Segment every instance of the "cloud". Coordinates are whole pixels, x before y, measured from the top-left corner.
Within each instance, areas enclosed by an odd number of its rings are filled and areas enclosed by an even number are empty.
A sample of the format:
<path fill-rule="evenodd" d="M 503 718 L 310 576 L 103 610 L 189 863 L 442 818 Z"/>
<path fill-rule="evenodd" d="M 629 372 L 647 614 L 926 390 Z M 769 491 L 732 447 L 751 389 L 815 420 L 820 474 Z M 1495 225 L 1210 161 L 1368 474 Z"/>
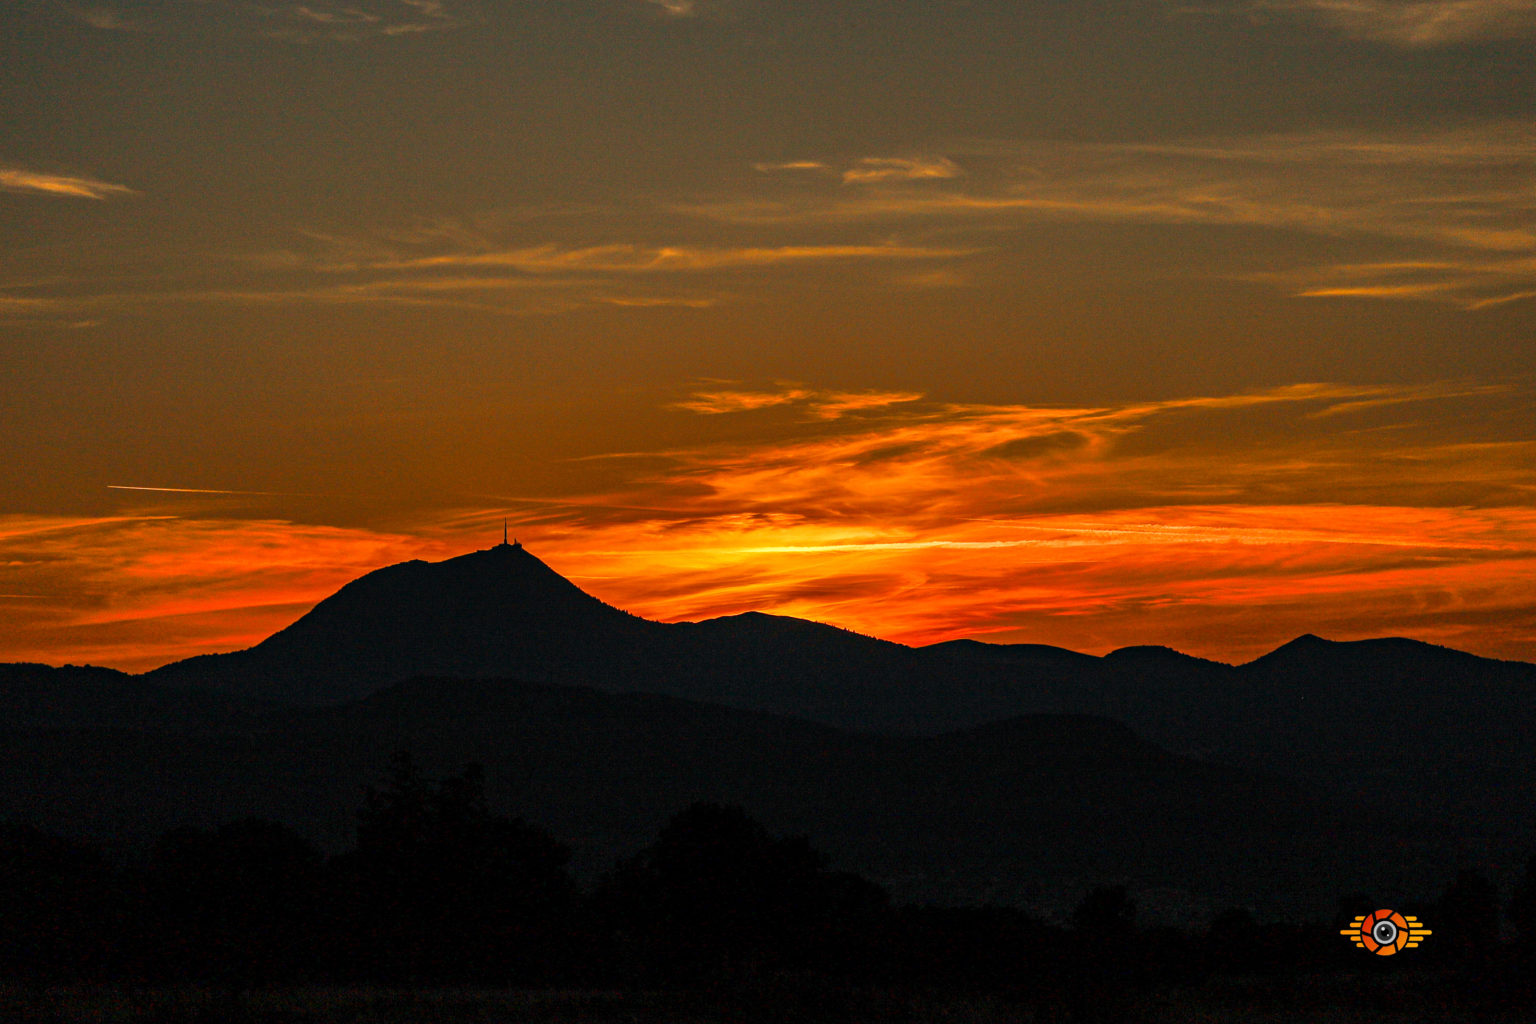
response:
<path fill-rule="evenodd" d="M 132 21 L 107 6 L 81 7 L 61 5 L 67 16 L 103 31 L 135 30 L 180 35 L 230 35 L 268 38 L 303 43 L 344 42 L 422 34 L 461 27 L 469 22 L 467 0 L 388 0 L 309 0 L 303 3 L 248 0 L 222 0 L 218 3 L 187 3 L 180 0 L 146 0 L 135 6 Z"/>
<path fill-rule="evenodd" d="M 944 157 L 925 157 L 921 158 L 865 158 L 843 172 L 841 176 L 844 183 L 862 184 L 897 181 L 944 180 L 960 177 L 963 173 L 958 165 Z"/>
<path fill-rule="evenodd" d="M 317 10 L 299 4 L 290 9 L 293 16 L 299 19 L 325 25 L 373 25 L 379 22 L 379 17 L 358 9 L 349 7 L 335 10 Z"/>
<path fill-rule="evenodd" d="M 777 390 L 769 391 L 713 390 L 695 392 L 688 399 L 671 404 L 669 408 L 709 415 L 741 412 L 788 405 L 806 405 L 816 419 L 833 420 L 849 414 L 888 407 L 896 404 L 921 400 L 924 395 L 916 392 L 884 392 L 876 391 L 856 393 L 818 390 L 795 385 L 786 385 Z"/>
<path fill-rule="evenodd" d="M 1473 43 L 1520 39 L 1536 33 L 1536 0 L 1259 0 L 1248 5 L 1250 10 L 1298 16 L 1316 20 L 1354 38 L 1406 48 L 1417 49 Z"/>
<path fill-rule="evenodd" d="M 770 177 L 759 195 L 675 207 L 676 212 L 740 228 L 844 230 L 879 226 L 914 237 L 927 230 L 951 239 L 989 238 L 1041 221 L 1244 226 L 1310 239 L 1331 257 L 1308 266 L 1274 269 L 1245 277 L 1293 287 L 1298 295 L 1357 295 L 1446 302 L 1473 309 L 1515 301 L 1536 289 L 1536 197 L 1529 184 L 1536 172 L 1536 132 L 1525 122 L 1492 122 L 1429 130 L 1310 132 L 1164 142 L 1072 143 L 1043 140 L 974 142 L 952 147 L 967 158 L 965 178 L 930 178 L 918 187 L 897 173 L 880 178 L 878 166 L 856 191 L 829 185 L 814 193 L 800 187 L 775 195 Z M 1356 280 L 1331 286 L 1326 279 L 1335 273 L 1337 241 L 1343 237 L 1376 247 L 1382 258 L 1354 261 L 1355 273 L 1414 264 L 1456 268 L 1431 280 Z"/>
<path fill-rule="evenodd" d="M 775 163 L 756 163 L 752 165 L 754 169 L 762 173 L 824 171 L 828 170 L 827 165 L 819 161 L 806 160 Z"/>
<path fill-rule="evenodd" d="M 709 415 L 715 415 L 755 410 L 768 407 L 797 403 L 809 398 L 814 392 L 801 388 L 789 388 L 774 392 L 749 392 L 725 390 L 696 392 L 686 400 L 674 403 L 669 408 Z"/>
<path fill-rule="evenodd" d="M 38 194 L 70 198 L 101 200 L 116 196 L 139 194 L 135 190 L 121 185 L 84 177 L 39 172 L 13 167 L 0 167 L 0 191 Z"/>
<path fill-rule="evenodd" d="M 691 18 L 700 15 L 700 5 L 698 0 L 643 0 L 669 18 Z"/>
<path fill-rule="evenodd" d="M 934 180 L 948 180 L 963 176 L 964 172 L 960 166 L 945 156 L 910 156 L 906 157 L 863 157 L 838 170 L 826 162 L 808 159 L 782 162 L 759 162 L 752 165 L 758 172 L 766 174 L 799 173 L 814 173 L 837 177 L 845 184 L 872 184 Z"/>
<path fill-rule="evenodd" d="M 249 6 L 267 18 L 262 34 L 302 42 L 322 40 L 353 42 L 373 37 L 397 37 L 442 31 L 462 27 L 468 20 L 450 10 L 447 3 L 434 0 L 343 0 L 312 0 L 307 4 L 297 4 L 276 8 Z"/>
<path fill-rule="evenodd" d="M 881 407 L 878 419 L 805 417 L 829 393 L 804 385 L 703 390 L 673 408 L 716 415 L 754 411 L 765 418 L 758 439 L 626 455 L 629 478 L 593 503 L 513 509 L 522 532 L 569 570 L 599 580 L 600 597 L 654 617 L 688 619 L 760 609 L 807 617 L 906 642 L 989 636 L 1100 651 L 1132 642 L 1166 643 L 1209 656 L 1241 661 L 1307 630 L 1341 637 L 1404 634 L 1510 656 L 1536 656 L 1528 628 L 1536 620 L 1523 579 L 1536 567 L 1536 511 L 1526 477 L 1536 446 L 1528 441 L 1467 442 L 1434 433 L 1428 403 L 1520 416 L 1534 396 L 1507 386 L 1447 384 L 1408 387 L 1313 383 L 1264 390 L 1089 407 L 953 404 L 909 396 Z"/>
<path fill-rule="evenodd" d="M 0 516 L 0 592 L 34 595 L 22 605 L 6 605 L 7 630 L 0 660 L 55 660 L 59 650 L 71 651 L 71 660 L 140 670 L 192 654 L 245 647 L 289 623 L 320 599 L 351 579 L 384 564 L 416 557 L 442 557 L 459 552 L 434 541 L 387 532 L 302 524 L 278 520 L 183 519 L 172 516 L 125 515 L 94 517 L 11 515 Z"/>
<path fill-rule="evenodd" d="M 705 272 L 742 267 L 763 267 L 833 261 L 941 259 L 972 254 L 972 249 L 918 246 L 888 243 L 718 247 L 680 246 L 648 246 L 620 244 L 570 248 L 548 245 L 480 252 L 459 252 L 377 263 L 374 270 L 426 270 L 442 268 L 506 268 L 530 273 L 583 272 L 624 275 L 675 272 Z"/>
<path fill-rule="evenodd" d="M 0 295 L 0 316 L 27 316 L 52 314 L 64 310 L 68 304 L 54 299 L 43 297 Z"/>
<path fill-rule="evenodd" d="M 1472 312 L 1536 298 L 1536 259 L 1494 259 L 1462 258 L 1414 261 L 1392 261 L 1334 264 L 1289 271 L 1252 275 L 1250 279 L 1283 284 L 1299 296 L 1316 298 L 1403 299 L 1424 299 L 1455 303 Z"/>
<path fill-rule="evenodd" d="M 734 293 L 703 283 L 684 283 L 687 278 L 834 263 L 923 263 L 970 256 L 978 250 L 968 247 L 911 245 L 901 243 L 728 246 L 658 246 L 623 243 L 592 246 L 545 244 L 510 248 L 486 247 L 473 240 L 435 235 L 403 244 L 314 236 L 326 251 L 318 254 L 287 252 L 241 261 L 252 270 L 241 282 L 200 287 L 132 290 L 125 288 L 69 295 L 0 295 L 0 313 L 74 312 L 184 303 L 387 305 L 454 308 L 504 315 L 553 313 L 594 306 L 642 309 L 714 307 L 735 297 Z M 79 284 L 52 282 L 49 288 L 81 290 Z M 411 249 L 437 248 L 431 255 L 411 255 Z"/>
<path fill-rule="evenodd" d="M 556 311 L 594 305 L 636 308 L 709 308 L 732 298 L 727 292 L 676 285 L 675 278 L 823 264 L 942 261 L 971 255 L 977 250 L 967 247 L 910 245 L 898 243 L 729 246 L 657 246 L 626 243 L 585 246 L 546 244 L 508 248 L 488 246 L 466 239 L 434 236 L 407 247 L 440 249 L 429 255 L 412 255 L 387 242 L 357 242 L 345 239 L 319 239 L 330 252 L 316 256 L 289 253 L 263 260 L 270 272 L 300 281 L 288 287 L 214 289 L 139 295 L 136 301 L 166 301 L 385 303 L 466 308 L 501 313 Z M 666 277 L 670 285 L 662 290 L 639 280 Z M 451 251 L 441 251 L 444 240 L 451 243 Z"/>
<path fill-rule="evenodd" d="M 1444 476 L 1432 443 L 1399 466 L 1388 467 L 1366 441 L 1352 438 L 1354 464 L 1340 475 L 1340 457 L 1310 443 L 1273 441 L 1273 450 L 1229 452 L 1213 459 L 1210 443 L 1188 447 L 1192 422 L 1220 437 L 1224 425 L 1268 408 L 1310 419 L 1339 419 L 1416 403 L 1477 400 L 1491 405 L 1513 393 L 1500 386 L 1429 385 L 1409 387 L 1312 383 L 1251 392 L 1094 407 L 943 405 L 906 392 L 840 393 L 793 385 L 759 391 L 712 388 L 671 407 L 712 414 L 801 406 L 811 411 L 803 438 L 756 445 L 666 452 L 674 467 L 667 484 L 691 495 L 699 511 L 743 513 L 832 509 L 879 518 L 894 495 L 921 516 L 972 516 L 1011 511 L 1044 510 L 1075 502 L 1096 508 L 1134 494 L 1137 501 L 1249 500 L 1274 496 L 1280 480 L 1300 500 L 1373 496 L 1386 486 L 1434 502 L 1481 500 L 1493 490 L 1514 501 L 1522 471 L 1506 464 L 1490 475 Z M 875 408 L 882 414 L 872 422 L 847 414 Z M 1452 462 L 1469 456 L 1460 450 L 1443 455 Z"/>

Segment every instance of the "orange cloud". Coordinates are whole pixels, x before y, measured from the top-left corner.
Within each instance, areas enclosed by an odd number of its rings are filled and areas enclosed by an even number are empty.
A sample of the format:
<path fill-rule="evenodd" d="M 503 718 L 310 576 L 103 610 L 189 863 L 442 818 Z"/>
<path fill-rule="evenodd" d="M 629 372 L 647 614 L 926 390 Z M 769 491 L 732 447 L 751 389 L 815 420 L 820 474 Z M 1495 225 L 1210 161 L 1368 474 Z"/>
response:
<path fill-rule="evenodd" d="M 194 654 L 245 647 L 285 626 L 340 585 L 374 568 L 415 557 L 444 558 L 457 550 L 436 541 L 397 534 L 271 521 L 201 520 L 161 516 L 73 517 L 0 515 L 0 603 L 7 625 L 0 661 L 78 662 L 141 670 Z"/>
<path fill-rule="evenodd" d="M 963 173 L 958 165 L 944 157 L 909 158 L 863 158 L 854 166 L 844 171 L 841 177 L 844 183 L 855 184 L 896 181 L 939 180 L 960 177 Z"/>
<path fill-rule="evenodd" d="M 134 190 L 125 186 L 84 177 L 36 172 L 18 168 L 0 168 L 0 191 L 32 193 L 70 198 L 80 198 L 102 200 L 112 196 L 136 194 Z"/>
<path fill-rule="evenodd" d="M 380 269 L 416 270 L 446 267 L 504 267 L 532 273 L 584 271 L 602 273 L 700 272 L 739 267 L 763 267 L 788 264 L 868 259 L 885 260 L 932 259 L 967 255 L 973 250 L 949 248 L 878 244 L 755 246 L 711 248 L 688 246 L 646 246 L 619 244 L 566 249 L 551 245 L 483 252 L 457 253 L 380 264 Z"/>
<path fill-rule="evenodd" d="M 924 395 L 914 392 L 863 392 L 859 393 L 827 392 L 789 385 L 775 391 L 714 390 L 696 392 L 687 399 L 672 404 L 670 408 L 710 415 L 747 411 L 785 405 L 808 404 L 814 417 L 821 419 L 837 419 L 846 414 L 887 407 L 895 404 L 920 400 Z"/>
<path fill-rule="evenodd" d="M 757 608 L 825 621 L 913 644 L 969 635 L 1101 650 L 1132 643 L 1167 643 L 1205 656 L 1244 660 L 1307 630 L 1342 638 L 1401 633 L 1508 657 L 1536 657 L 1536 614 L 1526 580 L 1536 568 L 1536 514 L 1528 481 L 1536 444 L 1521 439 L 1470 443 L 1379 429 L 1381 420 L 1426 402 L 1528 403 L 1528 396 L 1468 387 L 1394 388 L 1314 384 L 1251 393 L 1094 408 L 905 404 L 883 410 L 879 421 L 802 421 L 802 437 L 656 453 L 637 461 L 628 486 L 597 505 L 546 506 L 518 514 L 520 530 L 611 602 L 657 618 L 690 619 Z M 788 408 L 805 397 L 786 387 L 783 406 L 760 400 L 753 409 Z M 1255 437 L 1255 427 L 1278 414 L 1283 418 Z"/>

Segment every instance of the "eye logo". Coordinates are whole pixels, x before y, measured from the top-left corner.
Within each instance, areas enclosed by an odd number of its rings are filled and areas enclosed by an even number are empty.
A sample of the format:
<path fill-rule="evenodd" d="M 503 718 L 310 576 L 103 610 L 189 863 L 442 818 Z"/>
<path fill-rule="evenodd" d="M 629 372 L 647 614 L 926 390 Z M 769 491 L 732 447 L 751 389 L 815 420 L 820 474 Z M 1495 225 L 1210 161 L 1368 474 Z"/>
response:
<path fill-rule="evenodd" d="M 1380 909 L 1371 914 L 1355 917 L 1350 927 L 1341 930 L 1340 934 L 1350 939 L 1356 946 L 1382 956 L 1392 955 L 1404 949 L 1418 946 L 1424 937 L 1433 934 L 1430 930 L 1421 926 L 1416 917 L 1403 915 L 1391 909 Z"/>

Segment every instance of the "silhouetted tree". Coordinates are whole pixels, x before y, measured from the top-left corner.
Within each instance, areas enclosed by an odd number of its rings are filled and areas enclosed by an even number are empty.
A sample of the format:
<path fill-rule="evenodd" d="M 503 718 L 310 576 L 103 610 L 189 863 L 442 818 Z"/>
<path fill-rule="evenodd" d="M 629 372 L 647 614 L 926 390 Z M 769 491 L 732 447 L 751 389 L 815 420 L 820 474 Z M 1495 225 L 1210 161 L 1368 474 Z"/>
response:
<path fill-rule="evenodd" d="M 862 924 L 886 906 L 885 892 L 857 876 L 826 871 L 824 858 L 802 837 L 773 837 L 739 807 L 697 802 L 671 819 L 650 848 L 620 864 L 603 889 L 602 900 L 647 968 L 674 976 L 695 977 L 707 973 L 748 967 L 825 965 L 830 948 L 846 954 L 863 939 Z"/>
<path fill-rule="evenodd" d="M 1139 966 L 1135 926 L 1136 906 L 1124 886 L 1101 886 L 1088 892 L 1073 911 L 1072 922 L 1077 942 L 1077 956 L 1070 1001 L 1073 1018 L 1084 1021 L 1114 1020 L 1123 1003 L 1125 989 L 1135 977 Z"/>
<path fill-rule="evenodd" d="M 338 877 L 347 894 L 342 939 L 352 971 L 361 970 L 389 980 L 457 980 L 500 983 L 546 979 L 568 962 L 577 901 L 574 884 L 565 870 L 570 851 L 540 828 L 490 812 L 486 801 L 482 768 L 472 763 L 459 775 L 432 782 L 424 778 L 408 754 L 395 757 L 386 786 L 370 790 L 359 814 L 356 851 L 337 860 Z"/>

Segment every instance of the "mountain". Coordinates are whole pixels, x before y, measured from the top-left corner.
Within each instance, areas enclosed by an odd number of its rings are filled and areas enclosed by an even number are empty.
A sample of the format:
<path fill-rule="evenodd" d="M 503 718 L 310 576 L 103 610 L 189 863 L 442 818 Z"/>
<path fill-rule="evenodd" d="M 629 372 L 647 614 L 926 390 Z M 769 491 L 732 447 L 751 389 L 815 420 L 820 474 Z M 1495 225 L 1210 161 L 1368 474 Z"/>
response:
<path fill-rule="evenodd" d="M 585 678 L 589 666 L 622 662 L 626 650 L 659 626 L 626 614 L 591 597 L 518 545 L 504 544 L 437 563 L 415 560 L 376 570 L 342 587 L 294 623 L 249 650 L 190 658 L 147 673 L 146 681 L 161 685 L 215 690 L 248 698 L 298 703 L 320 703 L 353 699 L 405 678 L 422 673 L 471 677 L 503 676 L 512 672 L 546 679 Z"/>
<path fill-rule="evenodd" d="M 1246 665 L 1223 665 L 1160 647 L 1128 647 L 1100 658 L 1040 645 L 1000 645 L 961 640 L 915 649 L 813 622 L 755 613 L 670 625 L 636 618 L 586 594 L 520 546 L 505 544 L 438 563 L 412 562 L 381 569 L 348 584 L 289 627 L 246 651 L 189 659 L 137 677 L 91 669 L 0 666 L 0 705 L 7 725 L 32 729 L 127 730 L 140 738 L 171 727 L 203 737 L 247 735 L 268 704 L 319 716 L 363 705 L 409 679 L 458 679 L 585 687 L 613 694 L 647 693 L 892 738 L 967 734 L 1025 716 L 1081 716 L 1114 720 L 1173 755 L 1326 789 L 1348 804 L 1410 819 L 1423 836 L 1475 859 L 1517 856 L 1536 836 L 1536 665 L 1487 659 L 1403 638 L 1338 643 L 1306 635 Z"/>

